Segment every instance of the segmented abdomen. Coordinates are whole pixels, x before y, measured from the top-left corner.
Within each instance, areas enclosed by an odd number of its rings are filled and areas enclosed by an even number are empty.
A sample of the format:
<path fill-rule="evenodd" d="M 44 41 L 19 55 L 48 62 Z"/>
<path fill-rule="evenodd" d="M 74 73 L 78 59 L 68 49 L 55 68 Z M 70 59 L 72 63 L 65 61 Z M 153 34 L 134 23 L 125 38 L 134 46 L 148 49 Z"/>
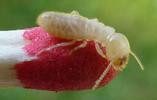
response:
<path fill-rule="evenodd" d="M 38 24 L 42 27 L 48 32 L 54 35 L 55 36 L 64 38 L 68 39 L 81 40 L 93 40 L 101 42 L 101 41 L 106 42 L 108 38 L 111 34 L 115 33 L 115 31 L 112 27 L 106 26 L 102 23 L 101 23 L 96 19 L 89 19 L 81 16 L 77 14 L 70 14 L 54 12 L 46 12 L 42 14 L 38 17 Z"/>

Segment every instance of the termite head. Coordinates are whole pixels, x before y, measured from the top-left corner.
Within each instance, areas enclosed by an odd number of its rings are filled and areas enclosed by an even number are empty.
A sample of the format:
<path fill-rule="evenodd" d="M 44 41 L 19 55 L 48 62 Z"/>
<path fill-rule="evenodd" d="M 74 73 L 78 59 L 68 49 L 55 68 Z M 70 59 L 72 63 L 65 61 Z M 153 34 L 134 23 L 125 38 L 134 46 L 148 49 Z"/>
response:
<path fill-rule="evenodd" d="M 130 46 L 128 40 L 123 34 L 117 33 L 112 35 L 111 35 L 108 40 L 109 40 L 107 46 L 106 50 L 107 48 L 106 54 L 107 52 L 107 56 L 109 59 L 110 60 L 113 62 L 113 65 L 116 69 L 121 70 L 125 67 L 128 61 L 129 56 L 130 52 Z"/>
<path fill-rule="evenodd" d="M 117 33 L 112 35 L 109 38 L 109 39 L 106 49 L 107 49 L 106 54 L 107 52 L 107 58 L 108 56 L 109 60 L 113 62 L 113 67 L 118 70 L 123 70 L 128 62 L 129 56 L 130 54 L 135 58 L 139 65 L 140 65 L 141 69 L 143 69 L 143 65 L 142 64 L 135 54 L 131 51 L 129 42 L 127 38 L 123 34 Z"/>

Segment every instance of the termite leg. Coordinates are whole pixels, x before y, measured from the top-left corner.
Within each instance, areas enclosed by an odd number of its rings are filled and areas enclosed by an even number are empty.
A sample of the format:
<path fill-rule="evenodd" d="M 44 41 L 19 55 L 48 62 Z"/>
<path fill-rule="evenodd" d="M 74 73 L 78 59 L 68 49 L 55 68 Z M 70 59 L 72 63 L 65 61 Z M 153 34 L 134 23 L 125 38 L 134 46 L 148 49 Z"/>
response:
<path fill-rule="evenodd" d="M 64 42 L 53 45 L 47 48 L 43 49 L 36 54 L 37 55 L 38 55 L 45 51 L 49 51 L 49 50 L 63 46 L 67 46 L 72 45 L 77 41 L 70 41 L 68 42 Z"/>
<path fill-rule="evenodd" d="M 112 66 L 113 62 L 110 62 L 109 64 L 100 76 L 95 82 L 94 87 L 93 85 L 92 90 L 94 90 L 99 86 L 101 82 L 107 74 Z"/>
<path fill-rule="evenodd" d="M 75 51 L 79 50 L 77 49 L 85 48 L 87 44 L 87 41 L 83 41 L 83 43 L 82 43 L 78 46 L 71 50 L 70 53 L 71 54 Z"/>
<path fill-rule="evenodd" d="M 95 42 L 95 46 L 96 50 L 100 56 L 101 56 L 106 59 L 107 59 L 106 55 L 104 53 L 97 42 Z"/>

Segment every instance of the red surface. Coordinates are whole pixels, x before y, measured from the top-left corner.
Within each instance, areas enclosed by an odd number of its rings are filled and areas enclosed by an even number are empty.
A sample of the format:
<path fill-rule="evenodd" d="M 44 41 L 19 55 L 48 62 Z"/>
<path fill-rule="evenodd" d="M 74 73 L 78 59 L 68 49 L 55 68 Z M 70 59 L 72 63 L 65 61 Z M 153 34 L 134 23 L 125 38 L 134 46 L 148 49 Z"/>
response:
<path fill-rule="evenodd" d="M 104 59 L 99 55 L 95 49 L 94 44 L 92 41 L 88 42 L 88 43 L 87 47 L 80 49 L 76 51 L 71 54 L 69 54 L 70 50 L 80 44 L 82 42 L 77 42 L 76 44 L 69 46 L 56 48 L 49 51 L 46 51 L 40 54 L 35 60 L 22 62 L 16 65 L 15 67 L 17 72 L 17 76 L 19 80 L 20 80 L 24 87 L 28 88 L 37 89 L 56 91 L 77 90 L 83 89 L 87 89 L 91 88 L 104 70 L 108 64 L 108 61 Z M 56 38 L 52 36 L 50 36 L 40 28 L 36 27 L 37 28 L 28 29 L 24 34 L 24 38 L 31 41 L 30 44 L 27 45 L 23 48 L 27 51 L 28 55 L 33 56 L 42 49 L 55 44 L 60 43 L 67 40 Z M 111 68 L 109 72 L 104 79 L 101 84 L 101 86 L 104 86 L 116 76 L 116 72 L 115 70 Z"/>

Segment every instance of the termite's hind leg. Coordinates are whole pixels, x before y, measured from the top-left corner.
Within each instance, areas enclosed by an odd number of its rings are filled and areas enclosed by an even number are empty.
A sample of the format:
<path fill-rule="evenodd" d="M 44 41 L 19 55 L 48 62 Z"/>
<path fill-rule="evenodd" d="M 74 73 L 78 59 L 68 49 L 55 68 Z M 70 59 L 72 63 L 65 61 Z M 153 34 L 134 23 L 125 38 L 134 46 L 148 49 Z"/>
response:
<path fill-rule="evenodd" d="M 113 62 L 110 62 L 109 64 L 100 76 L 95 82 L 94 87 L 93 85 L 92 90 L 95 90 L 100 84 L 109 71 L 112 66 Z"/>
<path fill-rule="evenodd" d="M 75 51 L 79 50 L 77 49 L 85 48 L 87 44 L 87 41 L 83 41 L 83 43 L 82 43 L 78 46 L 71 50 L 70 53 L 71 54 Z"/>
<path fill-rule="evenodd" d="M 97 42 L 95 42 L 95 46 L 96 50 L 100 56 L 101 56 L 106 59 L 107 58 L 103 51 L 102 50 Z"/>
<path fill-rule="evenodd" d="M 67 46 L 72 45 L 77 41 L 70 41 L 68 42 L 64 42 L 53 45 L 44 49 L 43 49 L 36 54 L 37 55 L 38 55 L 45 51 L 49 51 L 49 50 L 63 46 Z"/>

